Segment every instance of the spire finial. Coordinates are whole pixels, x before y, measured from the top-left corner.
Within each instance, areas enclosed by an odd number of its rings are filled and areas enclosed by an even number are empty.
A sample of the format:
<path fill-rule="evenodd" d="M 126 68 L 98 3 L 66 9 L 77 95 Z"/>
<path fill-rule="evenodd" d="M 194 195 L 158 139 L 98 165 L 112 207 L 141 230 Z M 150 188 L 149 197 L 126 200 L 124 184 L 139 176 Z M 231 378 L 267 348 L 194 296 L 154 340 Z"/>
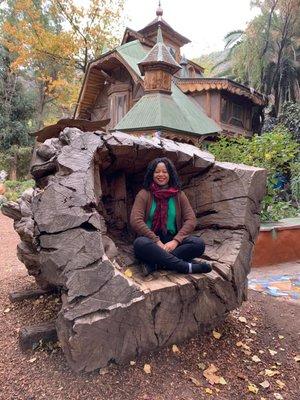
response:
<path fill-rule="evenodd" d="M 161 28 L 159 23 L 157 33 L 157 43 L 163 43 L 163 38 Z"/>
<path fill-rule="evenodd" d="M 163 14 L 163 10 L 161 6 L 161 1 L 159 0 L 158 7 L 156 11 L 156 14 L 159 20 L 161 20 L 161 18 Z"/>

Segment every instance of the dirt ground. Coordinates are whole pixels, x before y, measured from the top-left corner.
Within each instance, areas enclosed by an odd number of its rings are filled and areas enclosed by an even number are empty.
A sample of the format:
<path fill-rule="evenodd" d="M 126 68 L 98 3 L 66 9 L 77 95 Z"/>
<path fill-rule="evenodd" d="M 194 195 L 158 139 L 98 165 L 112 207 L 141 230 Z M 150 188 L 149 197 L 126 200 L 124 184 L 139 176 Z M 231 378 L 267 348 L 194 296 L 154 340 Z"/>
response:
<path fill-rule="evenodd" d="M 199 400 L 204 399 L 235 400 L 270 399 L 299 400 L 299 369 L 300 363 L 296 361 L 300 353 L 300 305 L 249 290 L 249 300 L 237 311 L 230 314 L 223 325 L 216 327 L 216 331 L 222 335 L 218 340 L 211 333 L 188 341 L 144 356 L 128 365 L 110 367 L 99 372 L 75 374 L 69 369 L 59 346 L 46 346 L 22 354 L 18 344 L 18 332 L 21 327 L 49 319 L 60 309 L 60 299 L 53 296 L 11 304 L 8 299 L 9 292 L 35 287 L 34 281 L 27 274 L 25 268 L 17 259 L 16 254 L 17 236 L 13 230 L 11 221 L 0 213 L 0 372 L 0 400 L 35 400 L 44 399 L 71 400 L 75 399 L 86 400 Z M 218 368 L 217 375 L 224 378 L 223 383 L 211 385 L 203 375 L 203 371 L 212 364 Z M 145 363 L 150 365 L 151 373 L 147 374 L 144 370 Z"/>

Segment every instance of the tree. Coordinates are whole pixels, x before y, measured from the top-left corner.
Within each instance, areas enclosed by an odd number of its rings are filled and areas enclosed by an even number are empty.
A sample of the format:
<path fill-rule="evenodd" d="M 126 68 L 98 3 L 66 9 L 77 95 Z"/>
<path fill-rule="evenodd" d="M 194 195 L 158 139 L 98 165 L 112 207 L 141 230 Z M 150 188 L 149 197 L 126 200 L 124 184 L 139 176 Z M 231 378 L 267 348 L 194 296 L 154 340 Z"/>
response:
<path fill-rule="evenodd" d="M 34 93 L 29 87 L 25 88 L 24 81 L 11 70 L 11 64 L 13 61 L 13 57 L 6 47 L 0 46 L 0 149 L 8 150 L 12 145 L 26 146 L 32 143 L 32 140 L 28 135 L 35 111 Z"/>
<path fill-rule="evenodd" d="M 17 70 L 26 68 L 32 72 L 39 91 L 39 118 L 38 127 L 42 126 L 45 110 L 49 106 L 53 107 L 57 106 L 64 109 L 67 114 L 71 110 L 77 99 L 82 73 L 86 71 L 89 61 L 97 56 L 106 48 L 113 47 L 116 43 L 118 30 L 116 26 L 120 19 L 120 13 L 123 7 L 123 0 L 91 0 L 86 8 L 76 6 L 72 0 L 10 0 L 5 2 L 7 18 L 3 25 L 3 32 L 2 41 L 13 54 L 17 55 L 11 67 Z"/>
<path fill-rule="evenodd" d="M 300 71 L 300 47 L 299 43 L 300 35 L 300 0 L 256 0 L 251 3 L 260 9 L 260 14 L 249 23 L 245 31 L 237 31 L 229 33 L 226 37 L 226 46 L 231 49 L 226 58 L 223 62 L 230 60 L 231 68 L 230 73 L 237 81 L 249 85 L 262 92 L 274 98 L 272 114 L 276 117 L 281 110 L 282 104 L 287 101 L 296 101 L 300 100 L 300 89 L 299 85 Z"/>

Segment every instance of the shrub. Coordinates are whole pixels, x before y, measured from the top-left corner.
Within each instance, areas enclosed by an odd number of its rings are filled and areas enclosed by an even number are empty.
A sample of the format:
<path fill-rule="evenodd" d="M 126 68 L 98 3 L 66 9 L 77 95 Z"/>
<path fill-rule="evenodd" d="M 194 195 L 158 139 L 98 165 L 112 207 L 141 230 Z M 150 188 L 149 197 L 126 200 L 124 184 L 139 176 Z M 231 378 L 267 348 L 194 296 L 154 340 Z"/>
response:
<path fill-rule="evenodd" d="M 299 142 L 300 142 L 300 103 L 287 102 L 282 105 L 282 110 L 278 118 L 279 122 L 283 124 L 292 134 L 295 139 Z"/>
<path fill-rule="evenodd" d="M 29 173 L 30 163 L 32 155 L 32 148 L 30 147 L 20 147 L 18 148 L 17 157 L 17 176 L 20 180 L 28 178 Z"/>
<path fill-rule="evenodd" d="M 10 168 L 10 155 L 6 152 L 7 153 L 1 152 L 0 153 L 0 170 L 6 170 L 4 171 L 8 172 Z"/>
<path fill-rule="evenodd" d="M 6 189 L 5 196 L 8 201 L 16 201 L 26 189 L 33 187 L 35 183 L 34 180 L 18 181 L 7 180 L 6 182 L 5 180 L 5 185 Z"/>
<path fill-rule="evenodd" d="M 291 188 L 292 200 L 299 209 L 300 203 L 300 156 L 299 156 L 296 162 L 291 165 Z"/>
<path fill-rule="evenodd" d="M 29 173 L 30 164 L 32 153 L 32 147 L 24 147 L 12 146 L 8 151 L 4 152 L 0 152 L 0 170 L 4 170 L 9 173 L 11 169 L 11 158 L 16 156 L 17 160 L 17 179 L 22 180 L 28 179 Z"/>
<path fill-rule="evenodd" d="M 208 150 L 215 155 L 216 159 L 235 163 L 240 163 L 265 168 L 268 173 L 266 195 L 262 203 L 262 209 L 261 218 L 263 221 L 272 220 L 276 220 L 297 215 L 297 210 L 292 204 L 292 195 L 288 193 L 284 179 L 289 183 L 291 179 L 292 167 L 299 172 L 299 168 L 293 165 L 300 165 L 297 162 L 299 153 L 298 144 L 289 131 L 284 126 L 278 126 L 272 131 L 264 134 L 260 136 L 256 134 L 251 140 L 244 137 L 230 138 L 222 136 L 219 141 L 208 146 Z"/>

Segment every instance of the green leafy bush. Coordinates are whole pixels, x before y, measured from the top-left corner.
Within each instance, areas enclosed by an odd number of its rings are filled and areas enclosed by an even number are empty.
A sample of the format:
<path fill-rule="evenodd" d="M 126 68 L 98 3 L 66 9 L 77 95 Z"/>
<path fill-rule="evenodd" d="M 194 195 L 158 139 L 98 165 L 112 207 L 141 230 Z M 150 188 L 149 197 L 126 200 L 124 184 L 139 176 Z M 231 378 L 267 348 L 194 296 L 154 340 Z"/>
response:
<path fill-rule="evenodd" d="M 296 162 L 291 165 L 291 186 L 292 200 L 296 205 L 298 208 L 300 205 L 300 154 Z"/>
<path fill-rule="evenodd" d="M 10 168 L 10 154 L 6 152 L 0 152 L 0 170 L 6 170 L 4 171 L 8 172 Z"/>
<path fill-rule="evenodd" d="M 20 180 L 28 178 L 29 173 L 30 163 L 32 155 L 32 148 L 30 147 L 19 147 L 17 151 L 17 176 Z"/>
<path fill-rule="evenodd" d="M 287 102 L 283 104 L 281 112 L 279 116 L 279 122 L 283 124 L 292 134 L 295 139 L 299 142 L 300 142 L 300 105 L 299 103 L 291 102 Z"/>
<path fill-rule="evenodd" d="M 11 168 L 11 159 L 16 156 L 17 162 L 17 179 L 22 180 L 28 179 L 29 173 L 30 163 L 32 155 L 32 147 L 24 147 L 12 146 L 9 150 L 0 152 L 0 170 L 4 170 L 9 173 Z"/>
<path fill-rule="evenodd" d="M 6 190 L 5 195 L 7 201 L 16 201 L 26 189 L 33 187 L 35 183 L 34 180 L 18 181 L 7 180 L 5 183 Z"/>
<path fill-rule="evenodd" d="M 219 141 L 208 146 L 208 151 L 215 155 L 217 160 L 243 164 L 265 168 L 268 173 L 266 195 L 262 203 L 261 219 L 264 221 L 271 220 L 278 220 L 282 218 L 296 216 L 298 211 L 292 204 L 292 195 L 290 195 L 283 189 L 277 188 L 280 175 L 290 180 L 292 168 L 299 171 L 299 163 L 297 162 L 299 153 L 299 145 L 290 132 L 283 126 L 278 126 L 272 131 L 264 134 L 260 136 L 256 135 L 251 139 L 247 139 L 243 137 L 230 138 L 222 136 Z"/>

